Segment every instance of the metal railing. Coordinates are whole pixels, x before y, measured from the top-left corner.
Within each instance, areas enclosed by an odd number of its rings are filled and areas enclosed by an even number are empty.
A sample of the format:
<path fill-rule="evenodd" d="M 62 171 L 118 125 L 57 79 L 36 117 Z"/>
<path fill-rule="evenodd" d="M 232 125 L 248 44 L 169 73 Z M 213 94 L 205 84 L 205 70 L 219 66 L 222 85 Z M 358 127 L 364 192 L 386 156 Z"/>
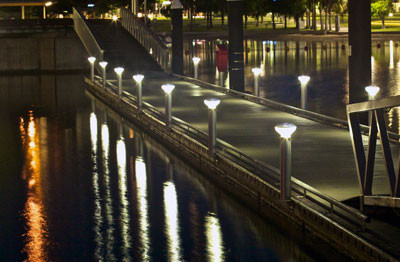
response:
<path fill-rule="evenodd" d="M 293 177 L 291 178 L 292 186 L 292 198 L 305 198 L 314 203 L 324 210 L 323 214 L 334 214 L 339 216 L 343 219 L 353 224 L 360 225 L 364 230 L 370 218 L 366 216 L 356 209 L 348 206 L 326 195 L 314 188 Z M 280 189 L 280 170 L 261 161 L 255 159 L 244 153 L 235 147 L 224 141 L 217 139 L 217 154 L 220 154 L 254 174 L 253 180 L 268 184 L 278 190 Z M 208 148 L 208 134 L 194 127 L 179 118 L 172 117 L 172 128 L 183 133 Z M 144 112 L 160 122 L 164 122 L 164 113 L 160 111 L 149 103 L 143 102 L 143 108 Z M 125 91 L 123 92 L 124 98 L 129 104 L 136 107 L 136 97 Z M 109 90 L 117 94 L 117 86 L 108 81 Z M 101 81 L 98 77 L 98 84 L 101 85 Z"/>
<path fill-rule="evenodd" d="M 169 69 L 169 50 L 168 48 L 151 29 L 148 28 L 140 21 L 127 9 L 121 7 L 120 11 L 121 19 L 120 17 L 121 24 L 152 56 L 158 63 L 166 73 Z"/>
<path fill-rule="evenodd" d="M 81 40 L 85 48 L 90 56 L 92 56 L 96 57 L 97 61 L 103 61 L 104 59 L 104 51 L 99 43 L 93 34 L 85 18 L 81 13 L 80 11 L 75 8 L 73 8 L 73 15 L 74 29 L 77 34 Z"/>

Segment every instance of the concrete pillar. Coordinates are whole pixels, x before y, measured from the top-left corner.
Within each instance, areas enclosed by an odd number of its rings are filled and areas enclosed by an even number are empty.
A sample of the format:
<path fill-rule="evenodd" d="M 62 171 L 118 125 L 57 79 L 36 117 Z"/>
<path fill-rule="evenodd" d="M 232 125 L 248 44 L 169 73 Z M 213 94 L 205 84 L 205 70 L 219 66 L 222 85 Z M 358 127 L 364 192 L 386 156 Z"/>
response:
<path fill-rule="evenodd" d="M 175 0 L 171 6 L 171 11 L 172 33 L 172 73 L 179 74 L 183 75 L 183 23 L 182 18 L 183 6 L 179 0 Z"/>
<path fill-rule="evenodd" d="M 230 88 L 237 91 L 244 92 L 244 73 L 243 50 L 243 4 L 242 0 L 228 0 L 228 19 L 229 41 L 229 64 Z"/>
<path fill-rule="evenodd" d="M 371 0 L 349 0 L 348 4 L 349 20 L 348 24 L 349 28 L 349 103 L 355 103 L 368 100 L 368 96 L 364 89 L 366 86 L 371 85 Z"/>
<path fill-rule="evenodd" d="M 25 7 L 23 4 L 21 7 L 21 19 L 25 19 Z"/>

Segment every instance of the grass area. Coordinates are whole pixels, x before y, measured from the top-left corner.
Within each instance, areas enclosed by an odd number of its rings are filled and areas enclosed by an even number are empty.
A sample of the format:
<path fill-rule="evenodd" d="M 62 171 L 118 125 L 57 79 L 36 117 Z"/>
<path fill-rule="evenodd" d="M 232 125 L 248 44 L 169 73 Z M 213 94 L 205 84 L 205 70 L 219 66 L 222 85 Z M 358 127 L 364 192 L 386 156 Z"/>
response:
<path fill-rule="evenodd" d="M 185 32 L 219 32 L 228 30 L 227 24 L 228 20 L 226 16 L 224 20 L 224 25 L 222 25 L 221 17 L 215 17 L 213 20 L 213 28 L 207 28 L 205 18 L 195 18 L 191 26 L 190 20 L 185 18 L 183 20 L 183 27 Z M 385 19 L 386 28 L 382 30 L 381 20 L 374 17 L 371 24 L 372 32 L 400 32 L 400 14 L 395 14 L 393 17 Z M 258 31 L 263 32 L 272 30 L 272 21 L 270 16 L 266 16 L 262 24 L 261 22 L 257 27 L 256 23 L 256 19 L 249 17 L 248 19 L 246 32 L 256 32 Z M 157 32 L 171 32 L 171 26 L 170 19 L 162 17 L 152 23 L 153 29 Z M 284 29 L 283 19 L 276 18 L 276 32 L 292 32 L 295 28 L 295 21 L 292 19 L 288 19 L 287 29 Z M 341 22 L 340 24 L 341 28 L 348 28 L 348 15 L 341 17 Z M 332 21 L 332 30 L 334 30 L 335 25 Z M 317 17 L 318 25 L 320 21 L 319 17 Z"/>

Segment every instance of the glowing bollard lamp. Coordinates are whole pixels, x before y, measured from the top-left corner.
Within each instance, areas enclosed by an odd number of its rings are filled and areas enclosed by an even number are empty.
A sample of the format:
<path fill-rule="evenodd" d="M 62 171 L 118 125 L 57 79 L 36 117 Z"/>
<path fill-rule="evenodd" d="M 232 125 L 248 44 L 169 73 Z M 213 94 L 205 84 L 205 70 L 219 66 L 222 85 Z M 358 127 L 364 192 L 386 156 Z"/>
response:
<path fill-rule="evenodd" d="M 366 87 L 365 88 L 365 89 L 369 96 L 369 100 L 374 100 L 374 99 L 376 95 L 380 90 L 381 89 L 377 86 L 368 86 Z"/>
<path fill-rule="evenodd" d="M 204 104 L 208 107 L 209 111 L 208 112 L 208 119 L 209 123 L 208 123 L 209 143 L 209 154 L 210 156 L 214 156 L 216 152 L 216 109 L 219 104 L 220 104 L 220 100 L 216 98 L 210 98 L 204 100 Z"/>
<path fill-rule="evenodd" d="M 102 82 L 104 90 L 106 89 L 106 68 L 108 63 L 104 61 L 100 62 L 99 63 L 99 64 L 102 69 Z"/>
<path fill-rule="evenodd" d="M 304 75 L 302 75 L 298 77 L 299 82 L 300 80 L 301 86 L 301 107 L 302 109 L 306 109 L 307 103 L 307 85 L 310 80 L 310 76 Z"/>
<path fill-rule="evenodd" d="M 118 96 L 121 101 L 122 95 L 122 73 L 124 72 L 124 68 L 120 67 L 116 67 L 118 68 L 114 68 L 114 70 L 118 77 Z"/>
<path fill-rule="evenodd" d="M 192 59 L 194 66 L 194 78 L 196 78 L 197 80 L 198 76 L 198 66 L 201 59 L 198 57 L 193 57 Z"/>
<path fill-rule="evenodd" d="M 144 78 L 144 76 L 140 74 L 136 74 L 138 75 L 134 75 L 133 78 L 136 83 L 137 91 L 137 107 L 139 112 L 143 111 L 142 110 L 142 82 Z"/>
<path fill-rule="evenodd" d="M 296 126 L 290 123 L 284 123 L 276 126 L 275 127 L 276 132 L 280 134 L 281 138 L 281 159 L 280 163 L 281 181 L 280 185 L 281 199 L 283 201 L 290 200 L 291 194 L 291 136 L 296 130 Z"/>
<path fill-rule="evenodd" d="M 94 64 L 96 60 L 96 58 L 92 56 L 88 58 L 89 63 L 90 61 L 91 70 L 90 74 L 91 78 L 91 81 L 94 82 Z"/>
<path fill-rule="evenodd" d="M 262 72 L 262 69 L 260 68 L 253 68 L 252 71 L 254 75 L 254 95 L 258 97 L 260 96 L 259 83 L 259 77 Z"/>
<path fill-rule="evenodd" d="M 167 127 L 167 128 L 171 128 L 172 122 L 172 108 L 171 110 L 172 105 L 172 101 L 171 94 L 175 87 L 174 85 L 170 84 L 166 84 L 161 86 L 162 89 L 165 93 L 165 118 L 166 116 L 165 123 Z"/>

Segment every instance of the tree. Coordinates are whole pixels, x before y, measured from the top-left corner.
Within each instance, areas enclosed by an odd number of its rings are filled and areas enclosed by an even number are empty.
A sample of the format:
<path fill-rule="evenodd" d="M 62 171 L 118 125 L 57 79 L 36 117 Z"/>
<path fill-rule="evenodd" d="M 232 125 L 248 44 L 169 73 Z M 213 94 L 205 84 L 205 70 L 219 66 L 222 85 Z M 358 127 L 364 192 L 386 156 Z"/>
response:
<path fill-rule="evenodd" d="M 371 12 L 372 16 L 376 16 L 380 18 L 382 22 L 382 29 L 385 29 L 385 18 L 389 13 L 393 11 L 393 7 L 392 0 L 377 0 L 371 4 Z"/>

